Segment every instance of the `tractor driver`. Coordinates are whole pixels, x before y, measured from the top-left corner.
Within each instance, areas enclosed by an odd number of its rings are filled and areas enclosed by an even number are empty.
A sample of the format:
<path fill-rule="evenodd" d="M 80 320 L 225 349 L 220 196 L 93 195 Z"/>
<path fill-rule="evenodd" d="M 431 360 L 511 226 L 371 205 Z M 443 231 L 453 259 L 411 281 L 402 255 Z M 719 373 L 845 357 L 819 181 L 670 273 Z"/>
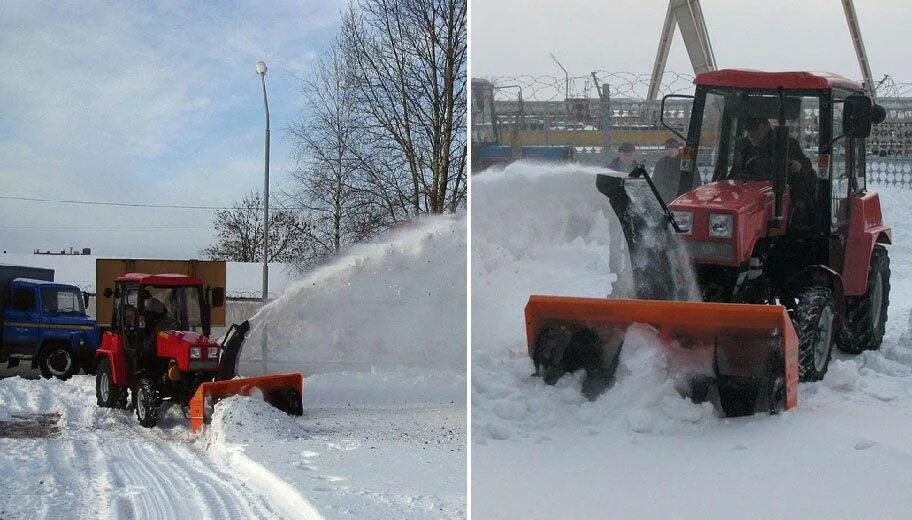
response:
<path fill-rule="evenodd" d="M 737 180 L 772 180 L 773 164 L 774 135 L 769 119 L 759 117 L 747 119 L 744 124 L 746 136 L 738 139 L 735 143 L 733 160 L 729 178 Z M 800 225 L 809 225 L 812 221 L 816 182 L 816 174 L 809 158 L 805 155 L 796 139 L 789 137 L 788 154 L 789 185 L 796 223 Z"/>
<path fill-rule="evenodd" d="M 173 330 L 179 327 L 177 321 L 168 314 L 167 310 L 162 302 L 153 296 L 149 295 L 145 301 L 145 323 L 146 329 L 145 350 L 149 355 L 154 353 L 154 339 L 159 331 L 166 330 Z"/>

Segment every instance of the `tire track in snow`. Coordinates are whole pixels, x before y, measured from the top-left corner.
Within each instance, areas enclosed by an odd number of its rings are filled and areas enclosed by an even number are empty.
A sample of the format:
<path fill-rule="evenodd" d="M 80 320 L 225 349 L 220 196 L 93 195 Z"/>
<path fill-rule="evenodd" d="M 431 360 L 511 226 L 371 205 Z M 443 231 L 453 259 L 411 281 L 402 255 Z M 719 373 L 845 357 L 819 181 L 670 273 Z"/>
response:
<path fill-rule="evenodd" d="M 16 494 L 24 500 L 2 514 L 25 515 L 30 518 L 186 518 L 194 520 L 233 518 L 282 518 L 271 504 L 270 489 L 255 492 L 200 451 L 187 442 L 187 429 L 164 420 L 165 430 L 140 428 L 131 411 L 98 408 L 94 402 L 94 378 L 81 376 L 66 382 L 41 380 L 35 381 L 9 380 L 0 381 L 0 412 L 23 413 L 60 412 L 60 434 L 57 438 L 1 439 L 0 445 L 9 443 L 19 454 L 0 458 L 5 480 L 21 479 L 8 489 L 13 493 L 20 489 L 28 492 Z"/>

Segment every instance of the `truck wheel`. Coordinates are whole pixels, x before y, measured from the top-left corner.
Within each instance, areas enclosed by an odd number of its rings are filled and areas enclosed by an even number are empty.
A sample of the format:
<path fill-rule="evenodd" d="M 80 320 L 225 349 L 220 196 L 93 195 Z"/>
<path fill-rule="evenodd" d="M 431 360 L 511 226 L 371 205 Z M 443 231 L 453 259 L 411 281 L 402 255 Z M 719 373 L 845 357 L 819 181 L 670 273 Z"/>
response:
<path fill-rule="evenodd" d="M 884 335 L 889 301 L 890 281 L 890 272 L 889 259 L 886 248 L 876 243 L 873 250 L 868 276 L 866 294 L 846 298 L 846 317 L 844 326 L 838 338 L 837 345 L 842 351 L 853 354 L 858 354 L 865 350 L 876 350 L 880 347 Z"/>
<path fill-rule="evenodd" d="M 136 397 L 135 402 L 136 414 L 140 424 L 145 427 L 150 428 L 156 426 L 159 417 L 160 405 L 160 401 L 157 389 L 151 379 L 145 377 L 140 378 L 136 386 Z"/>
<path fill-rule="evenodd" d="M 44 378 L 56 377 L 62 380 L 66 380 L 72 376 L 78 369 L 78 364 L 71 351 L 68 345 L 60 343 L 55 343 L 45 346 L 42 350 L 39 356 L 38 363 L 41 373 Z"/>
<path fill-rule="evenodd" d="M 119 406 L 121 402 L 124 402 L 126 397 L 124 389 L 118 385 L 114 384 L 112 367 L 109 358 L 103 357 L 98 364 L 96 372 L 96 395 L 97 405 L 100 407 L 110 408 Z"/>
<path fill-rule="evenodd" d="M 803 382 L 821 380 L 827 371 L 836 335 L 836 308 L 835 301 L 832 291 L 828 288 L 815 286 L 806 288 L 798 294 L 797 300 L 792 309 L 792 319 L 799 341 L 799 380 Z"/>
<path fill-rule="evenodd" d="M 785 365 L 781 352 L 771 351 L 768 355 L 760 381 L 755 408 L 755 413 L 764 413 L 775 414 L 785 409 Z"/>

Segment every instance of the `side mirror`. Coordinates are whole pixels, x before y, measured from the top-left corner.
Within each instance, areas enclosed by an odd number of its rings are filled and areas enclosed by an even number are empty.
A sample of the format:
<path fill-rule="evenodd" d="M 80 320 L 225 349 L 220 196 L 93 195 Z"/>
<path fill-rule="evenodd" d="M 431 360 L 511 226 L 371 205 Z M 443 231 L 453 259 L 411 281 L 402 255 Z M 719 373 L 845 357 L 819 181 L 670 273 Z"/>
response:
<path fill-rule="evenodd" d="M 883 122 L 886 118 L 887 113 L 884 107 L 880 105 L 874 104 L 871 109 L 871 120 L 872 124 L 879 124 Z"/>
<path fill-rule="evenodd" d="M 848 138 L 867 138 L 870 134 L 872 122 L 872 104 L 869 97 L 861 95 L 852 95 L 847 97 L 844 102 L 842 123 L 844 136 Z"/>
<path fill-rule="evenodd" d="M 211 290 L 211 305 L 213 308 L 222 307 L 225 301 L 225 291 L 223 287 L 213 287 Z"/>
<path fill-rule="evenodd" d="M 114 292 L 110 287 L 106 287 L 103 292 L 103 296 L 107 299 L 111 298 L 114 294 Z"/>
<path fill-rule="evenodd" d="M 82 294 L 83 295 L 84 307 L 86 309 L 88 309 L 89 305 L 90 296 L 88 292 L 83 291 Z"/>
<path fill-rule="evenodd" d="M 665 122 L 664 116 L 665 114 L 665 106 L 666 100 L 671 98 L 688 99 L 693 100 L 695 96 L 678 94 L 669 94 L 662 97 L 660 108 L 660 124 L 676 135 L 681 139 L 686 142 L 687 139 L 685 135 L 681 133 L 678 129 L 674 128 Z M 684 126 L 683 131 L 686 132 L 687 121 L 684 121 Z"/>

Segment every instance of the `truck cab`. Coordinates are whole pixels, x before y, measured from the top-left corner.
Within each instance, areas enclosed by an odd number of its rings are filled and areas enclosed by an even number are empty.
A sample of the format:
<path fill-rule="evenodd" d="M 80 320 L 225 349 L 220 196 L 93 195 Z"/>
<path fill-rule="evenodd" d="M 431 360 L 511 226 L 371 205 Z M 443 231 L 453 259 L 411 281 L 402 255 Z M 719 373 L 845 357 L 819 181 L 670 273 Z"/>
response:
<path fill-rule="evenodd" d="M 77 286 L 30 278 L 13 278 L 8 282 L 2 307 L 2 345 L 0 349 L 0 361 L 6 361 L 9 367 L 14 367 L 24 360 L 30 360 L 33 368 L 39 368 L 44 377 L 68 378 L 94 359 L 94 353 L 99 343 L 99 335 L 95 321 L 86 314 L 83 294 Z"/>

